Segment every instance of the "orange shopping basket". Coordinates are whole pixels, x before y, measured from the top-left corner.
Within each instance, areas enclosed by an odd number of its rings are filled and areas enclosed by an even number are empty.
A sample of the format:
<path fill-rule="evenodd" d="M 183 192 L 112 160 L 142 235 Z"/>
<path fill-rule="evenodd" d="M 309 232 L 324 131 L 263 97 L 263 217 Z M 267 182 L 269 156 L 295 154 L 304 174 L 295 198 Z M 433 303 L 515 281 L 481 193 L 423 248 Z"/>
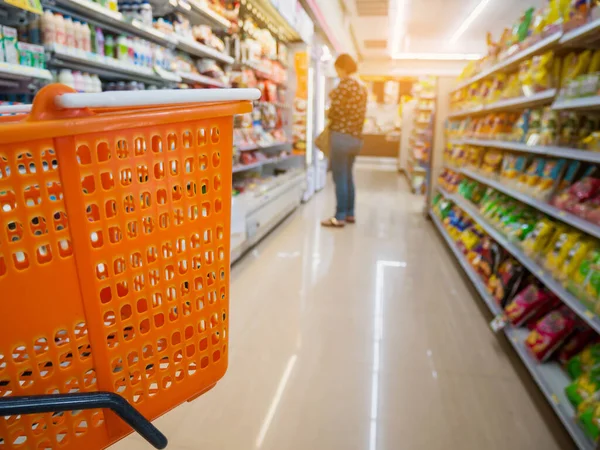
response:
<path fill-rule="evenodd" d="M 251 102 L 261 95 L 254 89 L 192 90 L 78 94 L 63 85 L 49 85 L 39 92 L 28 115 L 0 117 L 0 417 L 0 448 L 49 449 L 103 449 L 135 429 L 157 448 L 165 448 L 167 439 L 147 421 L 211 389 L 226 371 L 228 356 L 228 315 L 233 114 L 251 112 Z"/>

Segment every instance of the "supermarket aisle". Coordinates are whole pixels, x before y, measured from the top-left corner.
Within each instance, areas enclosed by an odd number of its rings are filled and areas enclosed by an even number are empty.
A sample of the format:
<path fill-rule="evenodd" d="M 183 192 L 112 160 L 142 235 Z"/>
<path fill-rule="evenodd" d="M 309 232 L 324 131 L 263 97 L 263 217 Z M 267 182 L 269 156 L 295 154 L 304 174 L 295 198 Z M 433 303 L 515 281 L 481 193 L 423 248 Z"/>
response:
<path fill-rule="evenodd" d="M 487 323 L 461 274 L 431 226 L 421 216 L 422 203 L 408 192 L 404 181 L 392 172 L 358 170 L 359 190 L 358 225 L 342 230 L 321 229 L 317 222 L 331 212 L 333 202 L 331 186 L 294 215 L 233 269 L 231 317 L 230 369 L 224 380 L 204 397 L 180 407 L 155 422 L 170 439 L 170 449 L 245 450 L 252 448 L 270 450 L 418 450 L 569 449 L 572 443 L 562 434 L 552 436 L 554 416 L 545 421 L 533 400 L 506 351 L 488 328 Z M 149 448 L 135 435 L 113 447 L 127 450 Z"/>

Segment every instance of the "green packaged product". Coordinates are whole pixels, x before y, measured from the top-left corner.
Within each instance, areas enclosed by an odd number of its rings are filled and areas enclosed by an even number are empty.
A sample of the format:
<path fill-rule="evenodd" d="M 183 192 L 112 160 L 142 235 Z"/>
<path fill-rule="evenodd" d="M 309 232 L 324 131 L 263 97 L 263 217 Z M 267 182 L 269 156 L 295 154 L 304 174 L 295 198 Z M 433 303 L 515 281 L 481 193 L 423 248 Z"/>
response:
<path fill-rule="evenodd" d="M 586 347 L 584 350 L 572 358 L 567 363 L 566 368 L 567 372 L 572 379 L 576 379 L 585 373 L 600 368 L 600 343 L 596 343 Z"/>
<path fill-rule="evenodd" d="M 583 411 L 579 415 L 579 419 L 584 431 L 589 437 L 595 441 L 599 440 L 600 434 L 600 403 L 592 403 Z"/>
<path fill-rule="evenodd" d="M 575 407 L 579 408 L 581 406 L 583 410 L 585 407 L 584 403 L 589 403 L 597 400 L 598 395 L 598 391 L 600 388 L 600 368 L 596 367 L 595 368 L 578 376 L 572 383 L 565 388 L 565 392 L 568 399 Z"/>
<path fill-rule="evenodd" d="M 590 307 L 596 310 L 598 300 L 600 296 L 600 251 L 596 249 L 592 249 L 584 258 L 575 271 L 571 274 L 567 284 L 567 289 Z"/>

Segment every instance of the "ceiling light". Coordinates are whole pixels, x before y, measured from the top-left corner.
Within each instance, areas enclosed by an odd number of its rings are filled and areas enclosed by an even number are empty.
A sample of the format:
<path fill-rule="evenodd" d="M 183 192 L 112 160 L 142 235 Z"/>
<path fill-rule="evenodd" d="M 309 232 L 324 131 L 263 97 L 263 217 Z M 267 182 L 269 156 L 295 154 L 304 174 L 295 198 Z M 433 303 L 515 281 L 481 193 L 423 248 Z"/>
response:
<path fill-rule="evenodd" d="M 471 53 L 401 53 L 403 52 L 394 54 L 392 58 L 396 60 L 477 60 L 481 58 L 481 54 Z"/>
<path fill-rule="evenodd" d="M 459 37 L 463 34 L 470 25 L 478 16 L 483 10 L 490 0 L 482 0 L 473 10 L 467 17 L 452 36 L 449 42 L 453 45 Z"/>

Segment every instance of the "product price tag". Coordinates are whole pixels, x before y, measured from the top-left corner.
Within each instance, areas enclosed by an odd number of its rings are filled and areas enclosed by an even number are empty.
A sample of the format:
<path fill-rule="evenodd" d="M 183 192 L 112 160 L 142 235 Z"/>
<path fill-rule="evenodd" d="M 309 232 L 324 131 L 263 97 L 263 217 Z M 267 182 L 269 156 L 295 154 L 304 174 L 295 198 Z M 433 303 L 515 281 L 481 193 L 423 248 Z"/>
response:
<path fill-rule="evenodd" d="M 497 333 L 505 328 L 507 324 L 507 317 L 503 314 L 499 314 L 490 322 L 490 326 L 493 331 Z"/>

